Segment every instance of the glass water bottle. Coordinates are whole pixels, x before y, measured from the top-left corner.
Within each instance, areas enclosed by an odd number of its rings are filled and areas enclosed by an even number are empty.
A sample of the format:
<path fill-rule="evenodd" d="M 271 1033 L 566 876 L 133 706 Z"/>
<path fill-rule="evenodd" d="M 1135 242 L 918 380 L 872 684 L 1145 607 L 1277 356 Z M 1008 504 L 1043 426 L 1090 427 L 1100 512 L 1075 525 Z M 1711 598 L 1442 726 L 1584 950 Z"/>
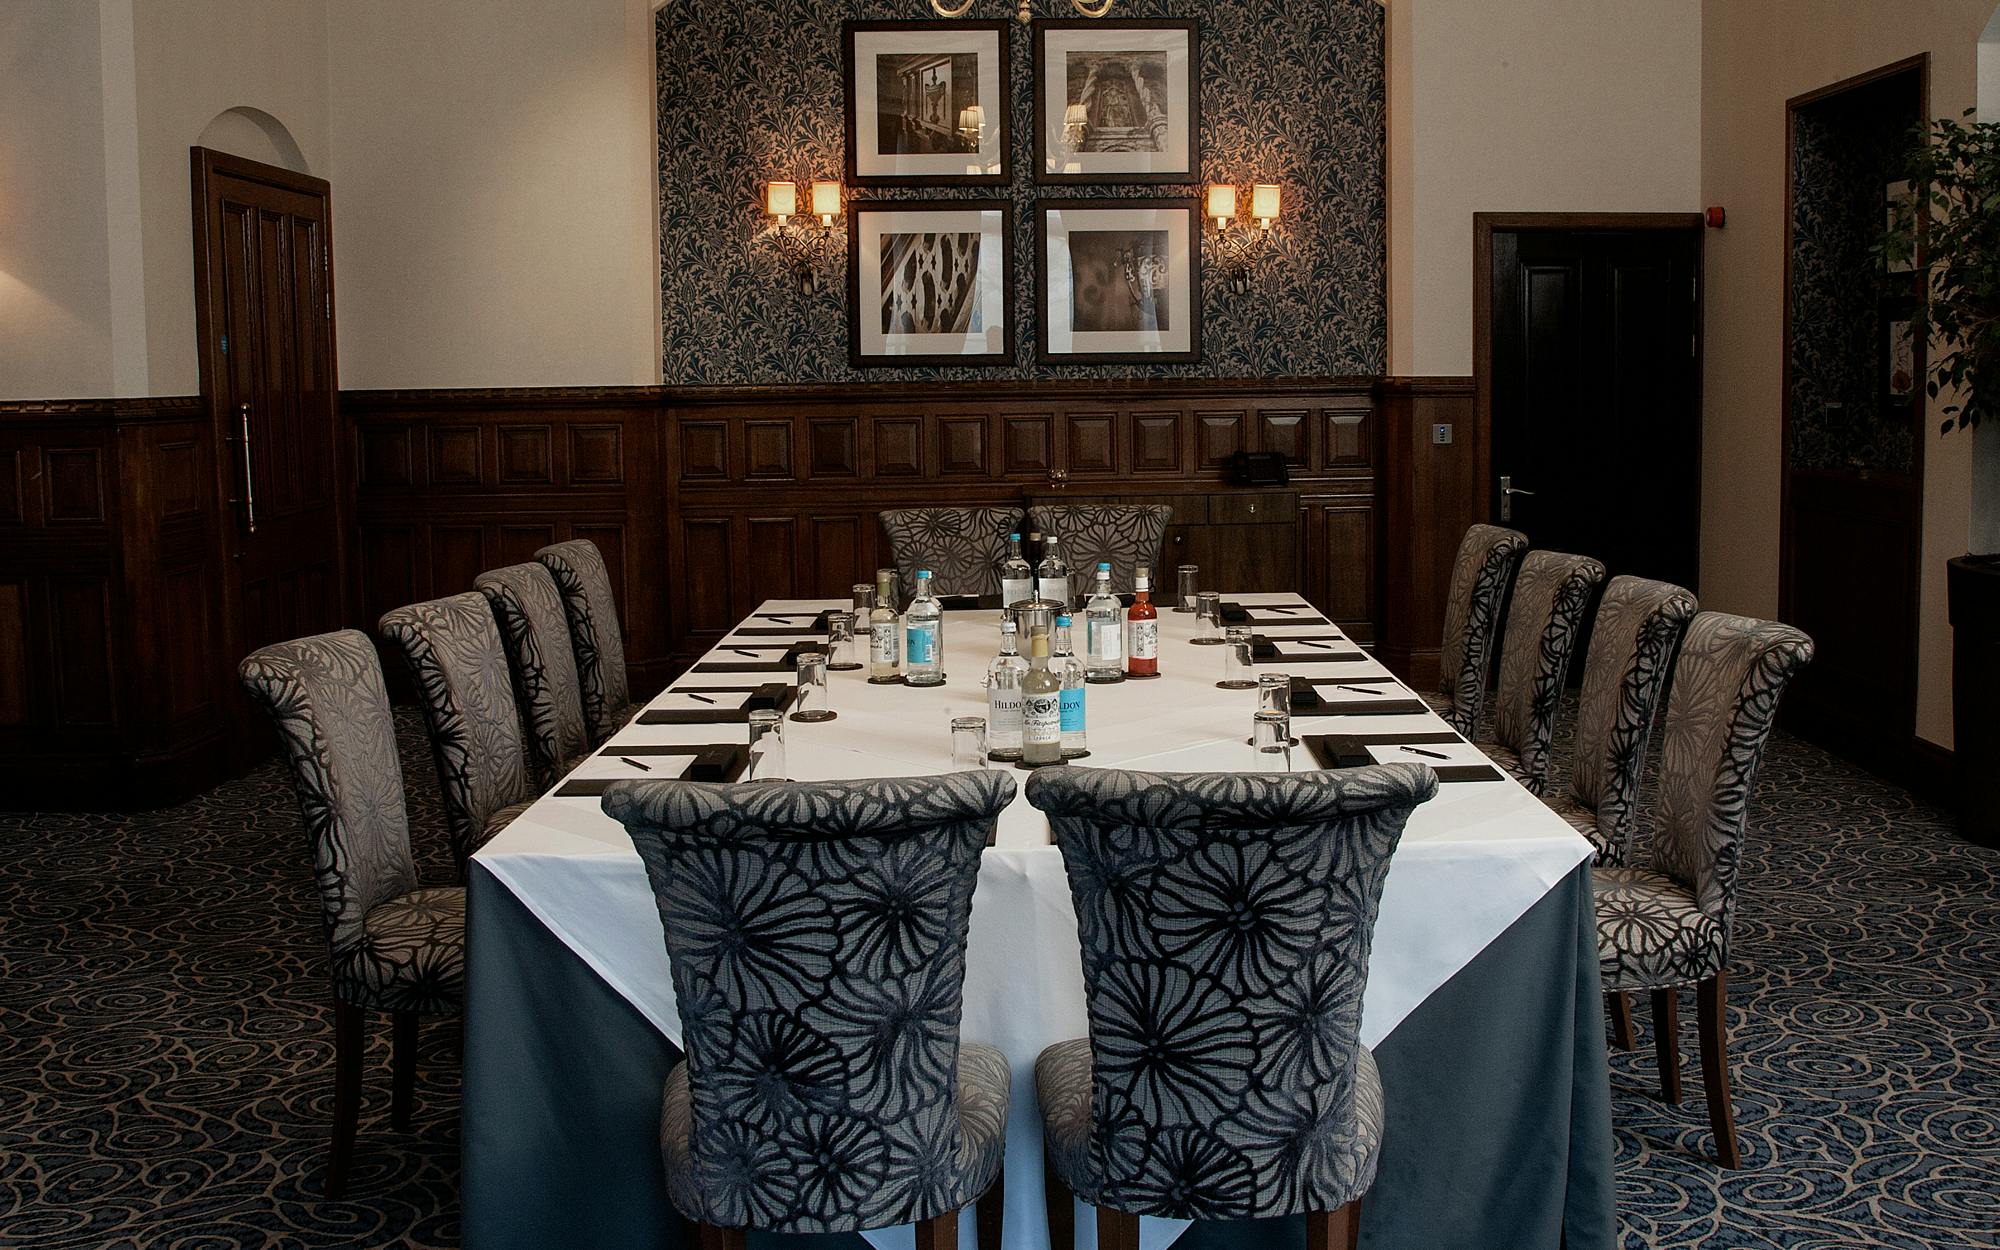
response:
<path fill-rule="evenodd" d="M 1057 616 L 1051 665 L 1059 679 L 1061 690 L 1060 715 L 1061 746 L 1063 758 L 1076 758 L 1088 755 L 1085 720 L 1086 672 L 1084 665 L 1074 656 L 1071 647 L 1071 616 Z"/>
<path fill-rule="evenodd" d="M 988 714 L 986 731 L 989 757 L 995 760 L 1017 761 L 1022 758 L 1023 736 L 1023 683 L 1029 664 L 1019 654 L 1015 621 L 1008 620 L 1002 623 L 1001 650 L 989 668 L 987 679 Z"/>
<path fill-rule="evenodd" d="M 1093 591 L 1086 605 L 1086 674 L 1088 682 L 1102 684 L 1120 682 L 1125 679 L 1124 652 L 1124 611 L 1121 603 L 1111 586 L 1111 565 L 1101 561 L 1097 567 Z"/>
<path fill-rule="evenodd" d="M 944 684 L 943 654 L 942 606 L 931 590 L 931 571 L 921 568 L 916 574 L 916 595 L 904 617 L 905 655 L 904 682 L 911 686 L 937 686 Z"/>

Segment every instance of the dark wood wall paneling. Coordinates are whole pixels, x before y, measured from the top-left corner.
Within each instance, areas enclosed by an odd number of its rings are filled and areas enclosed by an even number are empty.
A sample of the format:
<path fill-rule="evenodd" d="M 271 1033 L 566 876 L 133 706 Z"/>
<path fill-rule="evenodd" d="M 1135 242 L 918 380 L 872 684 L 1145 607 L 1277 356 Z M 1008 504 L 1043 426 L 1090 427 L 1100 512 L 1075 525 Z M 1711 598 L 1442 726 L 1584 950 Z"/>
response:
<path fill-rule="evenodd" d="M 1376 551 L 1380 569 L 1382 640 L 1377 654 L 1390 668 L 1424 689 L 1436 688 L 1446 600 L 1456 550 L 1469 525 L 1490 519 L 1485 483 L 1490 480 L 1488 434 L 1478 421 L 1471 378 L 1386 379 L 1377 387 L 1382 495 Z M 1436 444 L 1431 436 L 1438 423 L 1454 427 L 1450 444 Z"/>

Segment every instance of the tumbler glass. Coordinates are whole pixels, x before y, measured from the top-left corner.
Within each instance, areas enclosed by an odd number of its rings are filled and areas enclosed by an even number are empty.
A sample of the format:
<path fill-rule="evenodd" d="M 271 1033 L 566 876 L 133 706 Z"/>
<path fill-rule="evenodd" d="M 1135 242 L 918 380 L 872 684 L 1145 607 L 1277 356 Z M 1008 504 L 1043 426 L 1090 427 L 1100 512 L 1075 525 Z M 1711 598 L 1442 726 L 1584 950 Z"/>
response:
<path fill-rule="evenodd" d="M 828 659 L 827 668 L 831 671 L 859 671 L 863 666 L 856 658 L 855 648 L 856 614 L 852 612 L 836 611 L 828 614 Z"/>
<path fill-rule="evenodd" d="M 1193 613 L 1196 609 L 1196 598 L 1198 587 L 1198 566 L 1193 564 L 1184 564 L 1177 567 L 1178 580 L 1174 611 L 1178 613 Z"/>
<path fill-rule="evenodd" d="M 827 673 L 828 661 L 825 653 L 818 651 L 800 652 L 795 659 L 797 687 L 790 719 L 801 722 L 815 723 L 836 719 L 837 713 L 830 709 Z"/>
<path fill-rule="evenodd" d="M 851 591 L 853 608 L 854 628 L 857 634 L 865 636 L 871 633 L 869 622 L 871 612 L 875 605 L 875 586 L 865 583 L 852 584 Z"/>
<path fill-rule="evenodd" d="M 1253 770 L 1291 772 L 1291 738 L 1289 716 L 1282 713 L 1260 710 L 1254 715 L 1252 740 L 1253 754 Z"/>
<path fill-rule="evenodd" d="M 1259 713 L 1271 712 L 1282 714 L 1289 725 L 1291 677 L 1283 673 L 1260 672 L 1256 674 Z M 1297 745 L 1297 738 L 1292 738 L 1289 745 Z"/>
<path fill-rule="evenodd" d="M 1221 689 L 1256 689 L 1259 683 L 1254 672 L 1254 644 L 1249 627 L 1229 627 L 1225 641 L 1225 678 L 1215 684 Z"/>
<path fill-rule="evenodd" d="M 1222 645 L 1224 640 L 1220 623 L 1220 596 L 1218 592 L 1200 592 L 1196 595 L 1197 633 L 1192 642 L 1197 645 Z"/>
<path fill-rule="evenodd" d="M 783 732 L 784 718 L 778 711 L 757 708 L 748 714 L 749 764 L 743 776 L 745 781 L 780 781 L 788 779 L 785 743 Z"/>
<path fill-rule="evenodd" d="M 987 720 L 980 716 L 955 717 L 951 722 L 953 768 L 958 771 L 983 769 L 987 767 Z"/>

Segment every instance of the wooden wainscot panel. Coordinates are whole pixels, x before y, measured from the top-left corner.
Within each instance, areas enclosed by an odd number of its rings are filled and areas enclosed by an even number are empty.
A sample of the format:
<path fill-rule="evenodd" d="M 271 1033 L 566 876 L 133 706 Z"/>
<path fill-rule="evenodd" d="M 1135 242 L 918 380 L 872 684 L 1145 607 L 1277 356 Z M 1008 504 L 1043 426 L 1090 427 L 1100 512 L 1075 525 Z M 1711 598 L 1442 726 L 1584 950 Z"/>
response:
<path fill-rule="evenodd" d="M 1322 410 L 1325 455 L 1323 465 L 1330 470 L 1365 468 L 1373 463 L 1374 441 L 1368 422 L 1370 410 L 1366 405 L 1356 406 L 1330 406 Z"/>
<path fill-rule="evenodd" d="M 743 424 L 746 459 L 744 475 L 747 479 L 780 480 L 793 478 L 793 458 L 792 449 L 793 423 L 788 420 L 754 420 Z"/>
<path fill-rule="evenodd" d="M 623 427 L 615 423 L 575 424 L 569 427 L 569 480 L 576 485 L 616 485 L 624 483 Z"/>
<path fill-rule="evenodd" d="M 211 484 L 203 481 L 200 474 L 201 460 L 199 444 L 190 439 L 159 442 L 156 451 L 155 483 L 158 515 L 162 521 L 191 517 L 200 511 Z"/>
<path fill-rule="evenodd" d="M 1194 413 L 1197 431 L 1197 468 L 1203 470 L 1221 470 L 1235 453 L 1246 450 L 1245 414 L 1241 410 L 1229 411 L 1201 410 Z"/>
<path fill-rule="evenodd" d="M 872 473 L 878 477 L 908 477 L 921 478 L 924 474 L 923 446 L 924 442 L 924 421 L 915 417 L 877 417 L 872 420 L 873 454 Z"/>
<path fill-rule="evenodd" d="M 680 526 L 683 583 L 680 597 L 682 633 L 715 638 L 728 630 L 739 617 L 734 608 L 734 563 L 733 520 L 727 516 L 683 517 Z"/>
<path fill-rule="evenodd" d="M 511 426 L 496 427 L 499 455 L 499 481 L 503 484 L 553 485 L 552 460 L 552 427 L 545 425 Z"/>
<path fill-rule="evenodd" d="M 97 447 L 49 447 L 44 451 L 45 497 L 45 521 L 49 524 L 102 524 L 106 519 L 102 452 Z"/>
<path fill-rule="evenodd" d="M 1053 417 L 1046 414 L 1033 415 L 1008 415 L 1002 417 L 1003 444 L 1002 465 L 1004 475 L 1045 477 L 1056 466 L 1052 458 L 1053 442 Z"/>
<path fill-rule="evenodd" d="M 557 528 L 553 520 L 539 523 L 509 523 L 498 526 L 497 563 L 501 565 L 521 564 L 533 561 L 535 552 L 558 541 L 556 534 Z"/>
<path fill-rule="evenodd" d="M 24 495 L 22 487 L 21 458 L 18 448 L 0 449 L 0 525 L 22 525 L 25 520 Z"/>
<path fill-rule="evenodd" d="M 415 485 L 414 457 L 411 446 L 418 428 L 406 423 L 363 425 L 356 431 L 359 447 L 360 477 L 359 487 L 363 490 L 408 489 Z"/>
<path fill-rule="evenodd" d="M 860 465 L 858 450 L 858 421 L 851 417 L 815 418 L 808 421 L 808 464 L 812 478 L 852 478 L 859 475 Z"/>
<path fill-rule="evenodd" d="M 1138 474 L 1161 475 L 1180 475 L 1184 468 L 1184 414 L 1177 411 L 1142 410 L 1133 412 L 1130 417 L 1131 471 Z"/>
<path fill-rule="evenodd" d="M 1064 413 L 1064 467 L 1072 477 L 1115 476 L 1118 471 L 1117 413 L 1110 411 L 1072 411 Z"/>
<path fill-rule="evenodd" d="M 720 420 L 684 420 L 680 422 L 680 474 L 683 480 L 725 480 L 729 478 L 728 442 L 728 423 Z"/>
<path fill-rule="evenodd" d="M 431 588 L 434 595 L 444 596 L 471 589 L 478 575 L 495 564 L 489 560 L 485 539 L 485 526 L 477 523 L 430 526 L 431 568 Z"/>
<path fill-rule="evenodd" d="M 55 649 L 57 720 L 66 727 L 108 725 L 114 720 L 113 685 L 114 660 L 111 643 L 111 586 L 105 577 L 60 577 L 49 578 L 50 637 Z"/>
<path fill-rule="evenodd" d="M 29 596 L 26 578 L 15 577 L 0 581 L 0 726 L 23 726 L 31 722 Z"/>
<path fill-rule="evenodd" d="M 1309 411 L 1302 408 L 1283 408 L 1259 407 L 1256 417 L 1258 451 L 1283 454 L 1289 466 L 1302 466 L 1308 464 L 1307 443 L 1309 424 Z"/>
<path fill-rule="evenodd" d="M 373 521 L 363 524 L 359 546 L 359 574 L 363 620 L 371 625 L 382 613 L 427 597 L 428 583 L 420 579 L 419 539 L 416 524 Z"/>
<path fill-rule="evenodd" d="M 986 416 L 946 416 L 936 419 L 938 447 L 936 462 L 941 476 L 986 476 L 988 472 L 988 422 Z"/>
<path fill-rule="evenodd" d="M 794 517 L 749 517 L 746 522 L 745 565 L 747 585 L 741 588 L 748 596 L 735 605 L 734 618 L 740 618 L 763 599 L 796 597 L 797 539 L 797 522 Z"/>
<path fill-rule="evenodd" d="M 864 536 L 877 521 L 872 513 L 812 513 L 805 518 L 806 540 L 802 547 L 798 583 L 804 596 L 845 598 L 854 584 L 872 579 L 872 569 L 866 561 Z"/>
<path fill-rule="evenodd" d="M 429 480 L 431 485 L 478 485 L 481 481 L 480 469 L 481 451 L 480 428 L 475 426 L 433 426 L 428 429 L 430 451 Z"/>
<path fill-rule="evenodd" d="M 1484 488 L 1483 435 L 1477 424 L 1471 379 L 1395 379 L 1380 386 L 1377 477 L 1381 494 L 1379 549 L 1387 557 L 1379 610 L 1383 629 L 1379 654 L 1388 666 L 1420 688 L 1435 688 L 1452 561 L 1467 526 L 1488 517 L 1487 493 Z M 1438 422 L 1452 422 L 1459 433 L 1451 445 L 1431 444 L 1429 426 Z"/>

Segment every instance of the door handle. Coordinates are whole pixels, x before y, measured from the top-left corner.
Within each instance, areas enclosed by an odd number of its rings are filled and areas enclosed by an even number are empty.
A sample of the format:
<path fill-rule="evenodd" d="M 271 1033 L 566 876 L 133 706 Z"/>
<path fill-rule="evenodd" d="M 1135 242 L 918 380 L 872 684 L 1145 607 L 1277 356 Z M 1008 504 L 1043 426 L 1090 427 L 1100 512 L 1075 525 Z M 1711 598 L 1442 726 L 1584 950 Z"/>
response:
<path fill-rule="evenodd" d="M 1512 497 L 1517 495 L 1533 497 L 1535 491 L 1513 487 L 1511 474 L 1499 476 L 1500 504 L 1500 520 L 1504 522 L 1512 519 Z"/>
<path fill-rule="evenodd" d="M 257 528 L 255 511 L 253 455 L 250 428 L 250 405 L 246 402 L 239 404 L 239 436 L 225 441 L 240 444 L 241 450 L 243 495 L 241 499 L 228 500 L 232 505 L 241 504 L 245 511 L 246 532 L 254 534 Z"/>

